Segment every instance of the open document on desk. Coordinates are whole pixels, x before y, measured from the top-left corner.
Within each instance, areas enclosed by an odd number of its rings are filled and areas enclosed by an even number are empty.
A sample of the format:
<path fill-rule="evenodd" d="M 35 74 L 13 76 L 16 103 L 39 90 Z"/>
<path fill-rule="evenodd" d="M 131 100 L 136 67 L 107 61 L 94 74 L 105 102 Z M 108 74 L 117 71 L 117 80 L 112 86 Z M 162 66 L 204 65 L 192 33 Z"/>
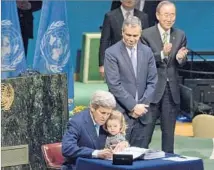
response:
<path fill-rule="evenodd" d="M 153 159 L 161 158 L 165 157 L 165 152 L 157 150 L 148 149 L 136 147 L 130 147 L 120 152 L 115 153 L 113 154 L 124 155 L 133 155 L 133 159 L 146 159 L 144 160 Z"/>

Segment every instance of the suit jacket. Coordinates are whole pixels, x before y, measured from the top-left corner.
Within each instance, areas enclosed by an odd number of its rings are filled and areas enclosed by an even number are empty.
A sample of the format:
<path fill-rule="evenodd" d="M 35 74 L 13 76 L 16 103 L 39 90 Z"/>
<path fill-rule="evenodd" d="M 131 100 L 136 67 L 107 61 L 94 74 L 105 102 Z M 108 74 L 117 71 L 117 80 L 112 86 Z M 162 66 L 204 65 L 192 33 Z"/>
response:
<path fill-rule="evenodd" d="M 150 48 L 144 45 L 140 42 L 138 42 L 137 49 L 137 78 L 135 75 L 133 67 L 125 45 L 123 41 L 119 41 L 119 42 L 112 46 L 107 49 L 105 55 L 105 59 L 104 64 L 106 80 L 109 90 L 115 97 L 117 102 L 117 109 L 123 113 L 127 113 L 131 112 L 134 107 L 137 103 L 149 104 L 153 98 L 153 94 L 157 80 L 157 71 L 154 57 L 152 52 Z M 151 119 L 151 114 L 146 114 L 140 118 L 141 123 L 147 124 Z M 139 100 L 137 102 L 135 99 L 136 93 L 136 89 L 138 92 L 138 96 Z"/>
<path fill-rule="evenodd" d="M 91 117 L 90 112 L 88 109 L 77 114 L 70 118 L 67 131 L 64 135 L 62 141 L 62 153 L 65 158 L 65 160 L 63 168 L 65 169 L 75 164 L 77 158 L 79 157 L 92 158 L 92 152 L 97 149 L 102 149 L 104 148 L 107 135 L 107 133 L 100 126 L 100 133 L 98 138 L 97 136 L 96 129 L 95 129 L 93 121 Z"/>
<path fill-rule="evenodd" d="M 42 5 L 42 1 L 29 1 L 31 4 L 31 9 L 29 10 L 22 10 L 18 8 L 18 13 L 20 24 L 21 29 L 22 33 L 22 36 L 25 37 L 29 38 L 33 38 L 33 12 L 41 9 Z"/>
<path fill-rule="evenodd" d="M 147 14 L 148 14 L 148 17 L 149 27 L 156 25 L 154 24 L 157 23 L 156 14 L 156 8 L 160 1 L 161 0 L 145 0 L 143 11 L 144 12 Z M 111 10 L 113 10 L 119 7 L 120 7 L 121 3 L 121 2 L 117 0 L 113 0 L 111 7 Z"/>
<path fill-rule="evenodd" d="M 176 55 L 178 51 L 181 47 L 186 47 L 187 41 L 184 32 L 178 29 L 174 28 L 171 29 L 170 37 L 170 41 L 172 44 L 172 50 L 169 56 L 169 59 L 167 63 L 161 60 L 161 54 L 160 54 L 163 48 L 163 45 L 160 33 L 158 29 L 157 25 L 154 26 L 149 28 L 145 30 L 144 30 L 142 38 L 143 43 L 149 46 L 152 50 L 154 54 L 156 62 L 158 73 L 158 81 L 154 96 L 153 103 L 158 103 L 162 97 L 164 93 L 165 88 L 167 81 L 167 77 L 169 80 L 169 84 L 173 99 L 176 104 L 179 104 L 180 102 L 179 81 L 177 68 L 182 65 L 186 62 L 185 58 L 181 64 L 178 63 L 176 59 Z"/>
<path fill-rule="evenodd" d="M 105 51 L 107 48 L 114 44 L 122 39 L 122 30 L 121 32 L 123 22 L 124 20 L 121 8 L 119 8 L 112 11 L 108 12 L 105 16 L 103 24 L 100 42 L 99 57 L 99 66 L 103 66 Z M 134 16 L 136 16 L 141 20 L 142 24 L 142 29 L 147 28 L 148 28 L 148 18 L 147 14 L 135 9 L 134 12 Z"/>

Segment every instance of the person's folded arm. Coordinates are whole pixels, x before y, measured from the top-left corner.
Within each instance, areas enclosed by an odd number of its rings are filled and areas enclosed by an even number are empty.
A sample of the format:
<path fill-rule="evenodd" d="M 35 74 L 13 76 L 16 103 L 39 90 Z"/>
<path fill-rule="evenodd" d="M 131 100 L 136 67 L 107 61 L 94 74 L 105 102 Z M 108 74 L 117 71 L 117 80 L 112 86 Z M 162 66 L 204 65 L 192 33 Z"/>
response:
<path fill-rule="evenodd" d="M 64 157 L 72 159 L 78 159 L 76 158 L 81 157 L 92 158 L 92 154 L 94 151 L 95 150 L 87 147 L 79 147 L 77 144 L 78 141 L 81 135 L 81 127 L 76 122 L 71 119 L 70 120 L 68 124 L 68 129 L 64 135 L 62 141 L 62 153 Z"/>
<path fill-rule="evenodd" d="M 134 98 L 130 93 L 125 90 L 121 83 L 119 70 L 116 58 L 108 51 L 106 51 L 105 56 L 104 66 L 105 70 L 105 75 L 109 90 L 115 97 L 118 102 L 123 105 L 124 108 L 131 112 L 137 103 L 136 102 Z"/>

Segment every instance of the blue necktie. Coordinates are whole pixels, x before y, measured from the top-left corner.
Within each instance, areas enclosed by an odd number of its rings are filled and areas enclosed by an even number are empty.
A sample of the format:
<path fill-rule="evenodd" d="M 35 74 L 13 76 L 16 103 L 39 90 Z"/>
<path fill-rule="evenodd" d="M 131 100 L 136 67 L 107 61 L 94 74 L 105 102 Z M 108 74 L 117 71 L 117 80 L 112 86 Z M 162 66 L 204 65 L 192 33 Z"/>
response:
<path fill-rule="evenodd" d="M 96 124 L 95 123 L 95 128 L 97 135 L 98 137 L 99 135 L 99 130 L 100 126 Z"/>
<path fill-rule="evenodd" d="M 131 49 L 131 54 L 130 59 L 131 57 L 132 64 L 134 71 L 136 79 L 137 77 L 137 56 L 135 54 L 135 48 L 131 48 L 130 51 Z M 138 101 L 138 91 L 136 91 L 135 100 Z"/>
<path fill-rule="evenodd" d="M 135 55 L 135 48 L 131 48 L 131 56 L 130 57 L 132 62 L 133 70 L 134 68 L 135 77 L 137 77 L 137 59 Z"/>

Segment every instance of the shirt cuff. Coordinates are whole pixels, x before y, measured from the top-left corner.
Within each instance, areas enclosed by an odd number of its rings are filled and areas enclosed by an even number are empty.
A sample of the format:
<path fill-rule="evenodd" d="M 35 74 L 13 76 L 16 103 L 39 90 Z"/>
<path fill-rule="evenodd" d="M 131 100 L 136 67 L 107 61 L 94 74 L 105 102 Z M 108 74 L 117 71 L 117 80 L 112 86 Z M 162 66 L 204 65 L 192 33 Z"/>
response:
<path fill-rule="evenodd" d="M 168 57 L 166 55 L 165 57 L 163 51 L 162 50 L 161 53 L 161 57 L 162 63 L 164 59 Z"/>
<path fill-rule="evenodd" d="M 176 59 L 180 65 L 181 63 L 182 65 L 183 59 L 178 59 L 177 55 L 176 58 Z"/>
<path fill-rule="evenodd" d="M 99 150 L 94 150 L 92 153 L 92 158 L 98 158 L 98 154 Z"/>

